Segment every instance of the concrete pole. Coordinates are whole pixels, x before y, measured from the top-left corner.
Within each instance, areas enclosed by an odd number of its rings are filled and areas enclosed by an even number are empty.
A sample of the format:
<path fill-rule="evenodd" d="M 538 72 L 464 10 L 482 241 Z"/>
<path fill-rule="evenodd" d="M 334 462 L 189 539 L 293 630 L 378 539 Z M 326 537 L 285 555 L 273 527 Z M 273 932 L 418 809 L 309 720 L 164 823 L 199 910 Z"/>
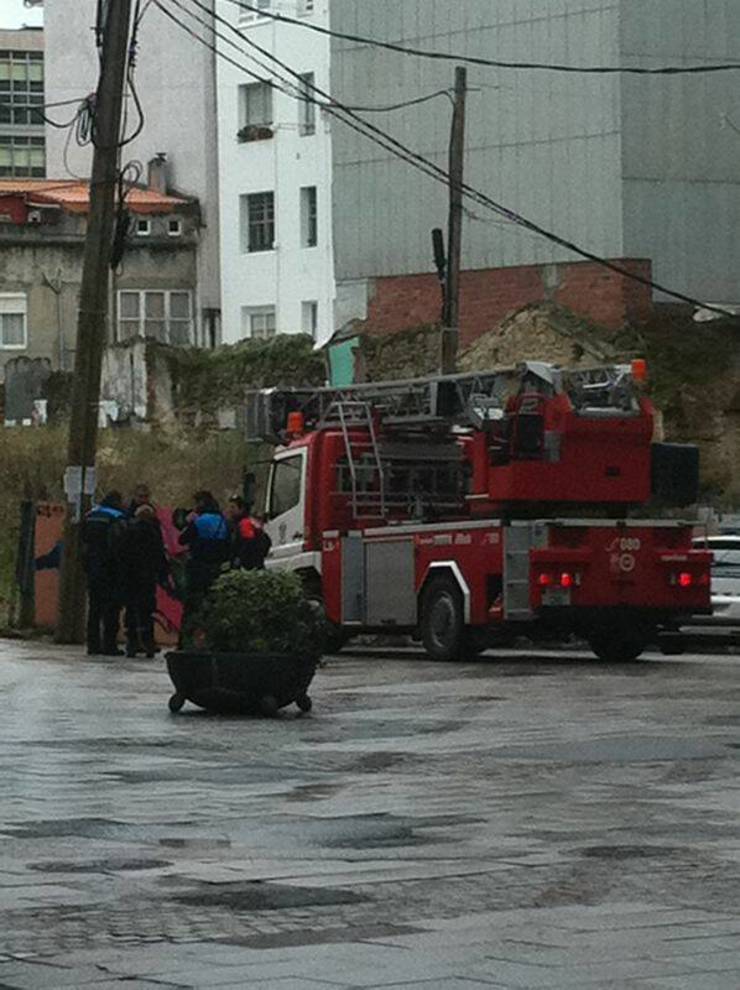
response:
<path fill-rule="evenodd" d="M 461 254 L 463 215 L 463 193 L 467 78 L 467 69 L 458 66 L 455 73 L 455 93 L 449 159 L 449 219 L 447 271 L 442 340 L 441 370 L 443 374 L 455 374 L 459 336 L 459 307 Z"/>

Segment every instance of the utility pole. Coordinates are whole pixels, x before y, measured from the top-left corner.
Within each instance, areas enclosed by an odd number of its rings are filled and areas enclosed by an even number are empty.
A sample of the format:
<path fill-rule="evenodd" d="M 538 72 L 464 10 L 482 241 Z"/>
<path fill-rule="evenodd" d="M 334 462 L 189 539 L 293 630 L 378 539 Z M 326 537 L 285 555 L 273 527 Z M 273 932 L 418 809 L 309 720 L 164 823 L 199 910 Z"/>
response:
<path fill-rule="evenodd" d="M 467 69 L 457 66 L 455 74 L 454 107 L 449 156 L 449 188 L 450 200 L 444 310 L 441 345 L 441 370 L 443 374 L 455 374 L 459 331 L 459 309 L 461 250 L 463 218 L 463 193 L 467 78 Z"/>
<path fill-rule="evenodd" d="M 81 541 L 82 522 L 95 490 L 95 468 L 102 361 L 105 346 L 108 309 L 108 275 L 113 234 L 124 82 L 128 60 L 131 0 L 114 0 L 103 7 L 105 20 L 101 27 L 101 68 L 95 102 L 94 147 L 87 232 L 86 236 L 77 330 L 75 363 L 65 487 L 67 502 L 56 642 L 75 643 L 84 641 L 85 582 L 82 566 Z"/>

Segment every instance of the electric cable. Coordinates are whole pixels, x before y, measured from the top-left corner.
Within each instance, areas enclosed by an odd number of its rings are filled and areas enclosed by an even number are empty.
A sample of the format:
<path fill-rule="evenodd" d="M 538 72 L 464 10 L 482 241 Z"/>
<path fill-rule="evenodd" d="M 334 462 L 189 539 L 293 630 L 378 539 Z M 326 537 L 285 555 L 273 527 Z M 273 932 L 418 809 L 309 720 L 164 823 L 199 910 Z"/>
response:
<path fill-rule="evenodd" d="M 250 47 L 255 49 L 298 80 L 305 89 L 309 89 L 328 101 L 326 105 L 315 99 L 311 101 L 323 106 L 325 111 L 381 147 L 448 187 L 450 183 L 449 175 L 444 169 L 408 148 L 399 141 L 362 118 L 318 87 L 307 82 L 302 76 L 260 45 L 249 39 L 230 23 L 206 8 L 197 0 L 190 0 L 198 7 L 225 25 Z M 704 308 L 730 319 L 736 319 L 736 315 L 719 307 L 709 305 L 696 298 L 672 289 L 604 258 L 547 229 L 463 182 L 460 187 L 466 197 L 491 210 L 509 221 L 617 274 L 693 306 Z M 261 81 L 254 73 L 237 63 L 218 48 L 187 27 L 158 0 L 153 0 L 156 6 L 182 28 L 220 57 L 233 64 L 241 71 Z M 177 0 L 169 0 L 176 6 L 197 20 L 196 16 Z M 206 24 L 215 36 L 232 44 L 212 26 Z M 257 61 L 254 57 L 240 48 L 242 55 L 250 60 Z"/>
<path fill-rule="evenodd" d="M 497 60 L 467 55 L 427 50 L 335 30 L 313 23 L 309 20 L 296 18 L 263 9 L 242 0 L 228 0 L 238 7 L 268 19 L 293 25 L 326 36 L 373 47 L 379 47 L 402 54 L 435 60 L 440 60 L 506 69 L 523 70 L 535 70 L 579 74 L 624 74 L 661 76 L 713 73 L 740 70 L 740 62 L 730 62 L 708 65 L 686 66 L 669 65 L 651 68 L 635 66 L 577 66 L 554 63 Z"/>
<path fill-rule="evenodd" d="M 128 91 L 133 99 L 138 118 L 138 122 L 131 135 L 125 137 L 127 126 L 127 106 L 124 115 L 119 149 L 133 142 L 141 133 L 145 125 L 145 117 L 142 106 L 136 87 L 134 78 L 138 54 L 138 35 L 140 23 L 149 3 L 141 11 L 141 0 L 137 0 L 133 22 L 133 27 L 129 44 L 128 57 L 126 72 L 126 83 Z"/>

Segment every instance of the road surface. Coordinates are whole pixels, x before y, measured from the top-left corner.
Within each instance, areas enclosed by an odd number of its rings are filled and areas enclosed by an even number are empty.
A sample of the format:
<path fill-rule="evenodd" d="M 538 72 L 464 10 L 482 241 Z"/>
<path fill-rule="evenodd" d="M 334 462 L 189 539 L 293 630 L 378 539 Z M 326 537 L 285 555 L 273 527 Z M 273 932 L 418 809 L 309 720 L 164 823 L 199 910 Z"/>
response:
<path fill-rule="evenodd" d="M 436 664 L 414 654 L 333 657 L 315 678 L 311 716 L 288 713 L 275 720 L 217 718 L 188 706 L 176 717 L 166 710 L 170 687 L 162 662 L 88 659 L 75 649 L 2 641 L 0 650 L 0 989 L 151 990 L 176 987 L 272 990 L 566 988 L 672 990 L 738 990 L 740 983 L 740 661 L 730 656 L 649 657 L 635 664 L 606 666 L 584 655 L 512 652 L 466 664 Z"/>

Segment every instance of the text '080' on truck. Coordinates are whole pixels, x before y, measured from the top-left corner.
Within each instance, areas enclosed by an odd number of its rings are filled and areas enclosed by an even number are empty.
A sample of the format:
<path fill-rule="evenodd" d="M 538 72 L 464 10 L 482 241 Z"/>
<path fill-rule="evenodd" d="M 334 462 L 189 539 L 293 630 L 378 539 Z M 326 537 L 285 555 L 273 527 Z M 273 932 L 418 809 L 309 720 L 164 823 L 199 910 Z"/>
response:
<path fill-rule="evenodd" d="M 334 388 L 253 392 L 247 403 L 247 432 L 251 439 L 279 436 L 267 486 L 266 512 L 273 550 L 267 566 L 300 572 L 310 595 L 321 599 L 337 645 L 358 633 L 398 631 L 421 639 L 430 657 L 461 660 L 521 635 L 566 640 L 571 634 L 587 640 L 597 657 L 611 661 L 635 660 L 660 635 L 668 636 L 689 615 L 710 613 L 710 553 L 692 548 L 692 523 L 669 517 L 697 500 L 699 471 L 697 448 L 654 442 L 656 413 L 644 390 L 645 364 L 636 363 L 572 371 L 533 361 L 509 370 Z"/>

